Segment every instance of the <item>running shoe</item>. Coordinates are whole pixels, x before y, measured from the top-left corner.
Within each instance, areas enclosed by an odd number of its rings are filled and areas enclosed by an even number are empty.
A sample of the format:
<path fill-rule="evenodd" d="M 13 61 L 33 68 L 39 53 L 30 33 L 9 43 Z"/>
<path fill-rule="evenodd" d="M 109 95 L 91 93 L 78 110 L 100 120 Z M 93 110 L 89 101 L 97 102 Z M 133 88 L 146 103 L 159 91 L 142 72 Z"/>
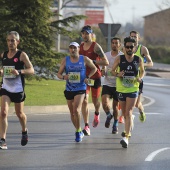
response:
<path fill-rule="evenodd" d="M 121 144 L 123 148 L 127 148 L 128 146 L 128 142 L 129 144 L 128 139 L 127 137 L 123 137 L 120 142 L 120 144 Z"/>
<path fill-rule="evenodd" d="M 119 118 L 118 122 L 120 123 L 124 123 L 124 117 L 123 116 L 119 116 Z"/>
<path fill-rule="evenodd" d="M 112 134 L 118 134 L 118 126 L 113 126 L 112 130 Z"/>
<path fill-rule="evenodd" d="M 146 118 L 146 114 L 143 112 L 141 112 L 139 116 L 139 120 L 142 122 L 145 122 Z"/>
<path fill-rule="evenodd" d="M 76 132 L 75 135 L 76 138 L 75 139 L 76 142 L 81 142 L 82 140 L 82 136 L 81 132 Z"/>
<path fill-rule="evenodd" d="M 28 129 L 26 134 L 22 132 L 21 145 L 24 146 L 28 143 Z"/>
<path fill-rule="evenodd" d="M 100 116 L 98 115 L 94 115 L 93 126 L 94 128 L 97 127 L 100 121 L 100 117 L 99 119 Z"/>
<path fill-rule="evenodd" d="M 84 135 L 86 136 L 90 136 L 90 130 L 89 126 L 85 126 L 83 130 Z"/>
<path fill-rule="evenodd" d="M 110 123 L 113 116 L 112 115 L 108 115 L 106 119 L 105 126 L 107 128 L 111 127 L 110 126 Z"/>
<path fill-rule="evenodd" d="M 83 138 L 84 136 L 84 134 L 81 130 L 80 135 L 80 137 Z"/>
<path fill-rule="evenodd" d="M 124 137 L 126 136 L 126 132 L 125 131 L 121 133 L 121 136 Z M 129 133 L 129 139 L 131 137 L 131 133 Z"/>
<path fill-rule="evenodd" d="M 3 150 L 8 149 L 7 146 L 6 142 L 2 140 L 0 140 L 0 149 L 5 149 Z"/>

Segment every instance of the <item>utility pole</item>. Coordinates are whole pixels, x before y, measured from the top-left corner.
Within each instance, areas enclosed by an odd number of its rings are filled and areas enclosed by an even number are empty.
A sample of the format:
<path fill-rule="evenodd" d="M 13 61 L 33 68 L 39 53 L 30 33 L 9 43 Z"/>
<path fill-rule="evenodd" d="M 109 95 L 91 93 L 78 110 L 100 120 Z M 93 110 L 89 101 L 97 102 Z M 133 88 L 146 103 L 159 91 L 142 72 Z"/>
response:
<path fill-rule="evenodd" d="M 62 19 L 61 18 L 60 16 L 61 14 L 62 9 L 61 11 L 62 5 L 62 0 L 58 0 L 58 20 Z M 58 32 L 57 39 L 57 52 L 60 52 L 60 35 Z M 59 26 L 60 26 L 60 25 L 59 24 Z"/>

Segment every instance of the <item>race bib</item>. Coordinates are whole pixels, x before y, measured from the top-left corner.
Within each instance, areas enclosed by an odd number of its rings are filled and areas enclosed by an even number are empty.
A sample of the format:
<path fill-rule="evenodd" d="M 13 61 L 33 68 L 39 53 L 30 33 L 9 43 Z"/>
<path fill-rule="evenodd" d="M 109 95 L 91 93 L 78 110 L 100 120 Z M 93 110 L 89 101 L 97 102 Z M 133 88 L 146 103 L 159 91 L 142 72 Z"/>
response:
<path fill-rule="evenodd" d="M 90 86 L 94 86 L 94 82 L 96 82 L 92 79 L 88 79 L 88 85 Z"/>
<path fill-rule="evenodd" d="M 17 75 L 13 75 L 11 72 L 14 68 L 15 70 L 15 66 L 3 66 L 4 79 L 5 78 L 15 78 L 16 76 Z"/>
<path fill-rule="evenodd" d="M 134 76 L 125 76 L 124 75 L 123 80 L 122 82 L 123 86 L 128 87 L 133 87 L 134 86 L 135 78 Z"/>
<path fill-rule="evenodd" d="M 80 72 L 70 72 L 68 73 L 69 77 L 69 82 L 72 83 L 80 83 Z"/>
<path fill-rule="evenodd" d="M 109 77 L 113 77 L 112 73 L 110 72 L 113 70 L 108 68 L 107 73 L 108 78 Z"/>

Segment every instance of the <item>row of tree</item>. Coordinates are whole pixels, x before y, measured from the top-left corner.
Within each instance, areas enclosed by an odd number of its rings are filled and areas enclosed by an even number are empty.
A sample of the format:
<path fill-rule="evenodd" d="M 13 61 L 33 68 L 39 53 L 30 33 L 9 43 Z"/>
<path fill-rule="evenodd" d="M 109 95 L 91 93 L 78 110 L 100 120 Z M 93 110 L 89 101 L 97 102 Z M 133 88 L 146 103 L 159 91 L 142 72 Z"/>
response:
<path fill-rule="evenodd" d="M 76 32 L 70 31 L 72 30 L 72 26 L 81 20 L 85 18 L 85 16 L 81 15 L 70 17 L 60 20 L 56 19 L 58 18 L 57 13 L 53 13 L 50 8 L 54 2 L 53 0 L 31 0 L 27 1 L 21 0 L 1 0 L 0 11 L 0 21 L 1 25 L 0 30 L 0 52 L 7 50 L 6 37 L 7 32 L 12 31 L 17 31 L 21 36 L 19 48 L 24 51 L 28 54 L 34 66 L 37 66 L 37 73 L 45 72 L 45 74 L 53 76 L 54 71 L 55 72 L 58 61 L 65 54 L 61 53 L 58 53 L 53 50 L 54 48 L 57 34 L 61 34 L 67 36 L 71 38 L 75 38 L 79 36 Z"/>

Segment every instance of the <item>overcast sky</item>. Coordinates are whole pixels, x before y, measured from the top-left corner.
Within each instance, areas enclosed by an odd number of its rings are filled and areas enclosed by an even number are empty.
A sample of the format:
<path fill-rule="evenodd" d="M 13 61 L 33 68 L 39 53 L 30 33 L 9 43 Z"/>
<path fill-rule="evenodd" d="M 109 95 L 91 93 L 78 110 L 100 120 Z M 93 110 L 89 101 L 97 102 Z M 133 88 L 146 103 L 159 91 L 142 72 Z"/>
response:
<path fill-rule="evenodd" d="M 166 9 L 170 7 L 170 0 L 107 0 L 108 4 L 108 7 L 105 8 L 105 23 L 120 23 L 125 26 L 126 22 L 130 22 L 132 23 L 136 20 L 138 21 L 143 20 L 143 17 L 159 11 L 162 9 Z M 109 13 L 110 10 L 110 15 Z M 109 7 L 109 11 L 108 9 Z"/>

